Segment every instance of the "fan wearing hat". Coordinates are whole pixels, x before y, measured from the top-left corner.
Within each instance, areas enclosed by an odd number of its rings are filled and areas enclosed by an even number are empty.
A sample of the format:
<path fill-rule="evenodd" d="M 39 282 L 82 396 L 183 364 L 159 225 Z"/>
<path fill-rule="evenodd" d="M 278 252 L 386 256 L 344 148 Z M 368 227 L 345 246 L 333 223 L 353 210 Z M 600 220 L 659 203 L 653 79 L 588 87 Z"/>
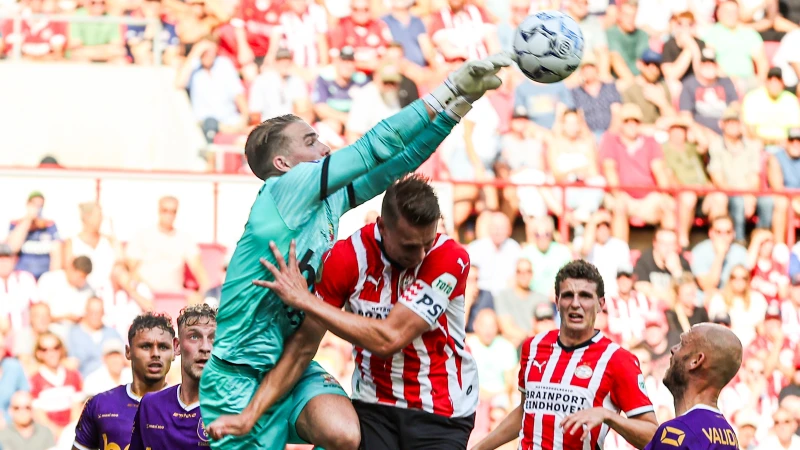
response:
<path fill-rule="evenodd" d="M 369 80 L 364 73 L 357 71 L 355 63 L 355 55 L 353 47 L 345 46 L 340 51 L 338 57 L 334 59 L 334 70 L 332 74 L 322 71 L 316 79 L 312 93 L 312 99 L 314 111 L 321 121 L 338 134 L 342 134 L 344 126 L 347 122 L 355 91 L 367 84 Z"/>
<path fill-rule="evenodd" d="M 372 80 L 354 94 L 352 103 L 345 129 L 345 136 L 349 145 L 353 143 L 382 120 L 396 113 L 401 110 L 400 95 L 400 84 L 402 80 L 402 76 L 397 65 L 391 64 L 383 64 L 376 69 Z"/>
<path fill-rule="evenodd" d="M 642 119 L 643 129 L 650 134 L 655 130 L 653 126 L 661 117 L 670 117 L 676 114 L 668 87 L 662 78 L 662 55 L 648 48 L 636 62 L 640 74 L 628 82 L 621 84 L 621 93 L 623 102 L 637 104 L 642 111 Z"/>
<path fill-rule="evenodd" d="M 773 67 L 768 71 L 766 83 L 762 86 L 747 93 L 744 97 L 742 105 L 742 121 L 744 122 L 746 135 L 752 138 L 758 138 L 768 145 L 775 145 L 783 143 L 790 128 L 800 126 L 800 104 L 795 94 L 785 90 L 781 68 Z"/>
<path fill-rule="evenodd" d="M 689 115 L 694 121 L 718 135 L 721 131 L 719 122 L 727 107 L 739 99 L 736 89 L 730 78 L 724 77 L 719 77 L 719 71 L 716 54 L 713 49 L 707 47 L 702 50 L 699 63 L 693 75 L 686 78 L 683 82 L 683 87 L 680 95 L 679 106 L 681 113 Z"/>
<path fill-rule="evenodd" d="M 41 215 L 45 201 L 43 194 L 38 191 L 34 191 L 28 196 L 25 215 L 19 219 L 12 221 L 10 225 L 10 230 L 6 242 L 14 254 L 19 255 L 14 269 L 32 273 L 37 280 L 44 273 L 50 270 L 56 270 L 62 267 L 62 244 L 58 229 L 54 221 L 46 219 Z"/>

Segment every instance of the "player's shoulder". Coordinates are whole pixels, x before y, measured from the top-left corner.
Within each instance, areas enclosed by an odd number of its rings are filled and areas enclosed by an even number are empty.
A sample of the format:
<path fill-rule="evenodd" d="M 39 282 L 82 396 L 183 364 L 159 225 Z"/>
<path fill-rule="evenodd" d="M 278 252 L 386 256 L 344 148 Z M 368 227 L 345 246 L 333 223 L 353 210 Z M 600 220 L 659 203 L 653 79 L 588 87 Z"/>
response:
<path fill-rule="evenodd" d="M 358 230 L 347 238 L 337 241 L 330 250 L 325 253 L 323 257 L 323 262 L 328 264 L 328 261 L 340 263 L 351 263 L 357 261 L 357 253 L 365 253 L 372 250 L 380 252 L 379 247 L 374 236 L 374 224 L 369 224 Z"/>
<path fill-rule="evenodd" d="M 162 406 L 166 404 L 170 401 L 178 398 L 178 390 L 180 385 L 179 384 L 154 392 L 145 394 L 140 401 L 140 408 L 145 407 L 145 408 Z"/>
<path fill-rule="evenodd" d="M 693 425 L 686 416 L 680 416 L 667 421 L 661 424 L 658 428 L 651 442 L 653 444 L 647 448 L 658 449 L 698 449 L 702 447 L 697 435 L 693 429 Z"/>
<path fill-rule="evenodd" d="M 609 362 L 609 367 L 616 368 L 620 368 L 620 370 L 627 370 L 633 367 L 638 369 L 640 365 L 638 358 L 634 354 L 610 340 L 608 337 L 603 336 L 601 340 L 597 342 L 598 345 L 602 345 L 606 350 L 613 352 L 610 357 Z"/>
<path fill-rule="evenodd" d="M 470 263 L 469 254 L 464 246 L 448 236 L 443 234 L 438 234 L 431 249 L 425 257 L 425 262 L 439 262 L 446 261 L 454 263 L 461 259 L 459 264 L 466 268 Z"/>
<path fill-rule="evenodd" d="M 531 346 L 542 347 L 551 346 L 556 343 L 557 343 L 558 339 L 559 330 L 555 329 L 537 334 L 529 337 L 523 341 L 523 343 L 521 347 L 523 352 L 530 352 Z"/>

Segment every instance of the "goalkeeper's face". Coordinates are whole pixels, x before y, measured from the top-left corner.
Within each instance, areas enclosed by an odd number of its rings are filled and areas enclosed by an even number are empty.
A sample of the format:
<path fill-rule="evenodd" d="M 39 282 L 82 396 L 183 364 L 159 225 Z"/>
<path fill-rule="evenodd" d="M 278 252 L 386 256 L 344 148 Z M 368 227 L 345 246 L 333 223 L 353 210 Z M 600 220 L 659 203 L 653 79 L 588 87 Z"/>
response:
<path fill-rule="evenodd" d="M 283 136 L 286 140 L 287 148 L 285 148 L 285 154 L 277 155 L 274 159 L 275 166 L 279 169 L 284 172 L 301 163 L 319 160 L 332 153 L 330 147 L 319 141 L 319 135 L 310 125 L 303 121 L 288 124 L 283 131 Z"/>

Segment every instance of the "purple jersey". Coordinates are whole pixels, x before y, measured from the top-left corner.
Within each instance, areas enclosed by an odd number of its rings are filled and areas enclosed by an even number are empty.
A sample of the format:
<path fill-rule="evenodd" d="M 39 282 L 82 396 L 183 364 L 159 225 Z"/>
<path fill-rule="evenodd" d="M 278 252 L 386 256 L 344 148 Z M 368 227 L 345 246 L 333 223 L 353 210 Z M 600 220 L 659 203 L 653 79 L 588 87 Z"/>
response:
<path fill-rule="evenodd" d="M 199 402 L 187 406 L 179 399 L 180 385 L 176 385 L 159 392 L 147 394 L 142 400 L 134 421 L 133 434 L 129 450 L 144 450 L 177 449 L 186 450 L 209 447 L 209 438 L 201 417 Z"/>
<path fill-rule="evenodd" d="M 738 441 L 734 430 L 718 409 L 703 405 L 697 405 L 682 415 L 664 423 L 659 427 L 650 443 L 646 446 L 644 450 L 739 450 Z"/>
<path fill-rule="evenodd" d="M 140 400 L 131 390 L 131 384 L 122 385 L 94 396 L 86 402 L 75 430 L 75 436 L 74 446 L 81 450 L 88 450 L 97 449 L 101 450 L 120 449 L 126 449 L 130 442 L 134 419 Z"/>

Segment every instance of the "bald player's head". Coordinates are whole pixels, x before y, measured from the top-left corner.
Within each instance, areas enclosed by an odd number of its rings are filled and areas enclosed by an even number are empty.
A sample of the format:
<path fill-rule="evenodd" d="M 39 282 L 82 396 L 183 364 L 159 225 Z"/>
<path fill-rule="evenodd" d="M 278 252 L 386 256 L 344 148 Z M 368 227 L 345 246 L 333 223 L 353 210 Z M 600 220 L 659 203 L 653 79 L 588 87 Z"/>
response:
<path fill-rule="evenodd" d="M 681 342 L 672 348 L 672 356 L 669 367 L 664 378 L 664 385 L 677 397 L 681 396 L 686 390 L 690 383 L 696 390 L 714 389 L 718 392 L 734 378 L 741 366 L 743 349 L 741 342 L 731 330 L 721 325 L 709 323 L 703 323 L 693 326 L 690 331 L 681 335 Z"/>

